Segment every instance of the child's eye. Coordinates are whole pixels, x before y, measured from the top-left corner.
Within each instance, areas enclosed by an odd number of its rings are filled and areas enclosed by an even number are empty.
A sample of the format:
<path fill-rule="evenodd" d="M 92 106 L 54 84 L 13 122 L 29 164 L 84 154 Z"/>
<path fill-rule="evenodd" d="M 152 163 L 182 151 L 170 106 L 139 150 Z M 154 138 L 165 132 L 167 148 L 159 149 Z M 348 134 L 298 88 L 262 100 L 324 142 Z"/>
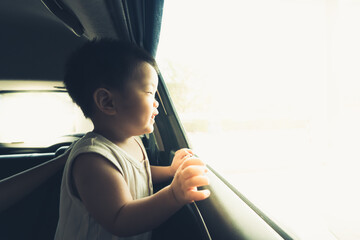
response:
<path fill-rule="evenodd" d="M 149 94 L 153 95 L 154 93 L 150 91 L 151 92 L 146 92 Z"/>

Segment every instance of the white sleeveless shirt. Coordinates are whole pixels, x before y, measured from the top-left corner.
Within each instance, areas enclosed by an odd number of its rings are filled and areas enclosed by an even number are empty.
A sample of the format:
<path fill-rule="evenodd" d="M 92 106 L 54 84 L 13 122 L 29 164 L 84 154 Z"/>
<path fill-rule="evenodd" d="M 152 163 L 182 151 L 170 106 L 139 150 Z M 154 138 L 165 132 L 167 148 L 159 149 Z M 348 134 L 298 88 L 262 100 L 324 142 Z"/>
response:
<path fill-rule="evenodd" d="M 72 184 L 72 168 L 74 160 L 79 154 L 86 153 L 96 153 L 101 155 L 113 164 L 122 175 L 129 187 L 133 199 L 139 199 L 151 195 L 153 191 L 149 161 L 147 157 L 141 162 L 133 158 L 119 147 L 104 137 L 93 132 L 89 132 L 73 146 L 66 164 L 64 170 L 61 188 L 59 220 L 55 236 L 55 240 L 73 240 L 71 239 L 82 240 L 146 240 L 151 239 L 151 232 L 147 232 L 136 236 L 121 238 L 113 235 L 103 228 L 88 212 L 82 202 L 75 194 Z M 136 139 L 141 147 L 144 154 L 146 156 L 146 152 L 140 139 Z"/>

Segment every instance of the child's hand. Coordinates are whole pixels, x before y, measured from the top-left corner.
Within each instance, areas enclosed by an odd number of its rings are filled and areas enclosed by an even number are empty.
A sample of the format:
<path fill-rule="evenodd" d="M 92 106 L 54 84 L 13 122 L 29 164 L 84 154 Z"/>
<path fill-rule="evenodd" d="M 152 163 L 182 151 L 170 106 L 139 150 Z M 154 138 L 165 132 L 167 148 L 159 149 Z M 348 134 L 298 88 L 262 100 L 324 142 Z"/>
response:
<path fill-rule="evenodd" d="M 172 163 L 170 167 L 170 175 L 173 176 L 174 176 L 179 166 L 188 158 L 193 156 L 194 155 L 191 149 L 184 148 L 175 152 L 175 154 Z"/>
<path fill-rule="evenodd" d="M 190 203 L 190 202 L 203 200 L 210 196 L 210 190 L 204 190 L 198 191 L 196 187 L 207 185 L 209 184 L 209 179 L 205 174 L 207 171 L 205 164 L 199 159 L 194 157 L 190 157 L 185 160 L 179 167 L 170 186 L 173 193 L 175 199 L 177 203 L 182 204 Z"/>

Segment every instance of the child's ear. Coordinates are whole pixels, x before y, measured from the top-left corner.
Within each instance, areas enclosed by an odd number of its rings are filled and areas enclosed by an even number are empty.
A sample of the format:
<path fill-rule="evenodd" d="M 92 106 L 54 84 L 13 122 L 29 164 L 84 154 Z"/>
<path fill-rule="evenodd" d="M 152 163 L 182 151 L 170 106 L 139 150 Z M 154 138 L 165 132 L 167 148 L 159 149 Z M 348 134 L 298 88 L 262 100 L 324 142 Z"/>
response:
<path fill-rule="evenodd" d="M 116 110 L 114 102 L 114 96 L 112 92 L 107 89 L 103 88 L 99 88 L 97 89 L 96 89 L 93 95 L 94 102 L 98 109 L 102 112 L 108 115 L 114 115 L 116 112 Z"/>

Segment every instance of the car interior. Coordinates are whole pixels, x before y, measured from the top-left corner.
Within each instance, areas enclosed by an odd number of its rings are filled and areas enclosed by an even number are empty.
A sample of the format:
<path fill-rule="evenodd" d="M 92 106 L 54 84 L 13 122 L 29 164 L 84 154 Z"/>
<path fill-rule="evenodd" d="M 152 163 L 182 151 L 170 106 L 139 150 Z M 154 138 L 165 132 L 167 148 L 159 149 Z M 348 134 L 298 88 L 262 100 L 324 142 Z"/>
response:
<path fill-rule="evenodd" d="M 148 50 L 151 54 L 155 55 L 160 32 L 163 1 L 159 0 L 143 1 L 135 0 L 3 0 L 0 3 L 0 27 L 1 31 L 0 44 L 0 103 L 6 94 L 30 93 L 34 94 L 47 93 L 67 93 L 62 84 L 64 63 L 71 52 L 88 40 L 106 38 L 113 38 L 131 41 Z M 293 235 L 269 218 L 209 166 L 211 185 L 206 187 L 213 193 L 209 199 L 187 205 L 153 231 L 153 239 L 219 239 L 297 239 Z M 0 213 L 0 239 L 52 239 L 55 233 L 59 211 L 59 199 L 62 171 L 61 170 L 21 200 Z M 189 146 L 187 138 L 161 75 L 157 98 L 160 104 L 154 134 L 141 136 L 152 164 L 157 165 L 169 165 L 171 157 L 177 149 Z M 82 136 L 84 132 L 73 132 L 44 144 L 29 144 L 15 140 L 0 143 L 0 179 L 4 179 L 61 155 L 74 142 Z M 24 111 L 14 106 L 10 112 Z M 24 123 L 24 127 L 30 129 L 35 127 Z M 37 112 L 25 112 L 30 116 Z M 158 190 L 162 186 L 155 186 Z M 28 118 L 25 115 L 19 118 Z M 6 197 L 1 192 L 1 197 Z"/>

